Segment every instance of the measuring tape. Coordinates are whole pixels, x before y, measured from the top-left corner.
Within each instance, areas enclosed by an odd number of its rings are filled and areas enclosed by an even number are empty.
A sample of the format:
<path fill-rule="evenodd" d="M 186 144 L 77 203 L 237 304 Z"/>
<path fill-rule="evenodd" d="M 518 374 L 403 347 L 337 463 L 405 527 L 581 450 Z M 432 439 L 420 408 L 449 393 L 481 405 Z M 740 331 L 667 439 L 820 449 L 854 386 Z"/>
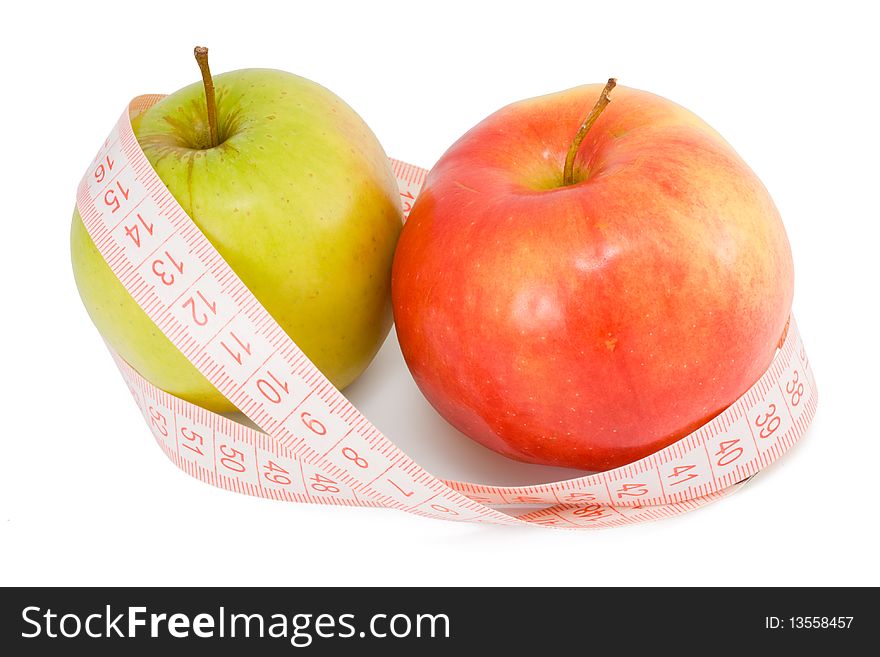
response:
<path fill-rule="evenodd" d="M 163 98 L 155 95 L 134 98 L 109 135 L 79 185 L 76 203 L 89 235 L 117 277 L 150 318 L 208 380 L 261 430 L 256 430 L 161 391 L 138 374 L 117 353 L 110 351 L 160 447 L 180 469 L 209 484 L 247 494 L 284 501 L 392 508 L 432 518 L 509 525 L 540 525 L 561 528 L 605 528 L 674 516 L 703 506 L 737 490 L 746 480 L 782 456 L 804 434 L 814 414 L 817 400 L 815 381 L 794 320 L 769 369 L 740 399 L 709 423 L 670 446 L 627 466 L 570 480 L 536 485 L 501 487 L 438 479 L 419 466 L 381 433 L 316 368 L 260 304 L 172 196 L 149 163 L 132 130 L 131 119 Z M 392 160 L 407 215 L 427 173 L 424 169 Z M 150 227 L 140 240 L 125 239 L 134 222 Z M 519 514 L 499 511 L 498 506 L 522 507 Z"/>

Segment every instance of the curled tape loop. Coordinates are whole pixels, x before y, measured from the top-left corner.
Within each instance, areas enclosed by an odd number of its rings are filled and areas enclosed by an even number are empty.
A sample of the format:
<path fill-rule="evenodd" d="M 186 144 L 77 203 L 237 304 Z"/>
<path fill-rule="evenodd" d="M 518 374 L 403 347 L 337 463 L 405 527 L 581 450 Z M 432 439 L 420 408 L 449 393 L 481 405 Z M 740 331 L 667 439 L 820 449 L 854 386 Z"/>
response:
<path fill-rule="evenodd" d="M 158 327 L 211 383 L 262 430 L 255 430 L 159 390 L 110 350 L 161 449 L 179 468 L 202 481 L 233 491 L 284 501 L 392 508 L 431 518 L 510 525 L 538 525 L 562 528 L 606 528 L 674 516 L 703 506 L 736 491 L 744 482 L 788 451 L 805 432 L 816 410 L 816 384 L 793 318 L 785 340 L 767 371 L 740 399 L 713 420 L 667 448 L 621 468 L 564 481 L 529 486 L 499 487 L 438 479 L 423 469 L 392 443 L 329 382 L 276 323 L 190 219 L 155 173 L 133 134 L 130 119 L 163 97 L 152 95 L 132 100 L 80 182 L 76 203 L 91 238 L 120 281 Z M 392 159 L 407 214 L 424 180 L 427 171 Z M 134 216 L 154 227 L 155 243 L 124 241 L 125 229 Z M 163 277 L 168 267 L 153 266 L 160 255 L 185 276 Z M 541 507 L 515 516 L 492 506 Z M 223 348 L 234 341 L 242 349 Z"/>

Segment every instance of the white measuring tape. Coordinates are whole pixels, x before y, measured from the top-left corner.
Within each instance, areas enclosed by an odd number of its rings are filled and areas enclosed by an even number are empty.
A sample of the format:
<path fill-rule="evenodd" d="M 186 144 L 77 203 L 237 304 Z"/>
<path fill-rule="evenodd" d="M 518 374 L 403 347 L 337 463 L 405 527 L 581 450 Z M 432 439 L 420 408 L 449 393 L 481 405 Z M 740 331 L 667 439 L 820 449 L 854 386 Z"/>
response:
<path fill-rule="evenodd" d="M 79 184 L 77 206 L 90 236 L 122 284 L 153 321 L 207 379 L 261 429 L 255 430 L 156 389 L 114 353 L 114 358 L 160 447 L 177 466 L 195 478 L 223 488 L 277 500 L 391 508 L 441 519 L 512 525 L 532 524 L 566 528 L 604 528 L 669 517 L 703 506 L 736 490 L 744 481 L 780 457 L 802 436 L 813 417 L 817 398 L 814 378 L 794 321 L 768 370 L 739 400 L 706 425 L 670 446 L 627 466 L 575 479 L 537 485 L 502 487 L 440 480 L 420 467 L 383 435 L 315 367 L 260 304 L 179 205 L 150 165 L 132 130 L 130 119 L 157 102 L 162 96 L 140 96 L 130 103 Z M 391 160 L 407 213 L 424 180 L 426 170 Z M 125 239 L 134 222 L 150 227 L 139 240 Z M 492 506 L 544 507 L 513 516 Z"/>

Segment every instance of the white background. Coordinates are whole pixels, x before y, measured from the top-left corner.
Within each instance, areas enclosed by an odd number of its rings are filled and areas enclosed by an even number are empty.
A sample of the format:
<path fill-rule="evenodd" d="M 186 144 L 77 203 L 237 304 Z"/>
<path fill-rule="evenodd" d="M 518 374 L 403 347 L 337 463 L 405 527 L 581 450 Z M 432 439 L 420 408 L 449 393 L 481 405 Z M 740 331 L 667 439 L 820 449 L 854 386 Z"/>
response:
<path fill-rule="evenodd" d="M 537 2 L 350 3 L 152 2 L 14 4 L 4 10 L 2 123 L 3 215 L 1 269 L 4 303 L 0 363 L 5 408 L 0 456 L 0 584 L 217 584 L 296 585 L 366 584 L 562 584 L 611 585 L 654 584 L 880 584 L 877 555 L 880 368 L 876 341 L 880 231 L 877 64 L 880 60 L 870 3 L 717 3 Z M 660 93 L 695 111 L 724 135 L 766 183 L 784 217 L 796 262 L 795 310 L 819 384 L 821 401 L 813 427 L 795 450 L 731 498 L 683 517 L 631 528 L 581 533 L 444 523 L 391 511 L 286 505 L 216 490 L 177 471 L 156 447 L 78 298 L 69 265 L 68 232 L 77 181 L 128 100 L 139 93 L 172 91 L 198 78 L 191 51 L 196 43 L 210 46 L 214 72 L 247 67 L 280 67 L 316 80 L 336 92 L 362 115 L 391 155 L 429 167 L 462 132 L 507 102 L 617 76 L 622 84 Z M 528 481 L 548 474 L 510 464 L 446 430 L 403 373 L 393 341 L 352 395 L 381 428 L 436 474 Z"/>

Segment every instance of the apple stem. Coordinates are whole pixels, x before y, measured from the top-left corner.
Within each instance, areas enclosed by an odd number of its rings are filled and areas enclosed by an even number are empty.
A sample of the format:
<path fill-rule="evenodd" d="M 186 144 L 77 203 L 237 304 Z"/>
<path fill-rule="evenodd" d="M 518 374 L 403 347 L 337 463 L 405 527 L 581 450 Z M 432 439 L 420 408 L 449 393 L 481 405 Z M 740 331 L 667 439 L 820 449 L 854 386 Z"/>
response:
<path fill-rule="evenodd" d="M 198 46 L 194 48 L 194 55 L 200 69 L 205 91 L 207 114 L 210 136 L 211 147 L 215 147 L 219 145 L 219 135 L 215 91 L 212 77 L 210 71 L 208 61 L 208 47 Z"/>
<path fill-rule="evenodd" d="M 563 185 L 569 185 L 573 184 L 574 169 L 574 161 L 578 151 L 587 133 L 604 109 L 610 102 L 609 94 L 616 85 L 616 78 L 610 78 L 601 93 L 599 98 L 577 132 L 567 154 L 563 174 Z"/>

